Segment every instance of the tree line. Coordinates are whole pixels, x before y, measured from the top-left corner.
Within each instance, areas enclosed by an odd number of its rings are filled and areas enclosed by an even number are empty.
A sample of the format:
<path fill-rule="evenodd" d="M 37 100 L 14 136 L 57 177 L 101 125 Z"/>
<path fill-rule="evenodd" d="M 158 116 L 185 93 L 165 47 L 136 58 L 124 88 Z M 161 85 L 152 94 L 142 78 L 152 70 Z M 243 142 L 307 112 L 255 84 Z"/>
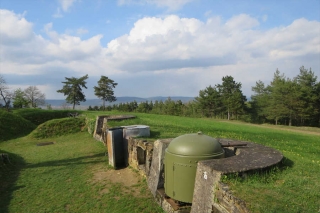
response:
<path fill-rule="evenodd" d="M 0 75 L 0 100 L 3 100 L 4 104 L 3 108 L 4 107 L 8 112 L 12 104 L 14 108 L 24 108 L 28 107 L 37 108 L 37 107 L 45 104 L 45 94 L 40 91 L 36 86 L 30 86 L 23 90 L 20 88 L 16 89 L 13 93 L 7 85 L 5 80 L 3 76 Z"/>
<path fill-rule="evenodd" d="M 308 70 L 301 66 L 299 75 L 291 79 L 287 78 L 277 69 L 272 80 L 269 85 L 265 85 L 261 80 L 257 81 L 255 86 L 252 87 L 253 94 L 248 102 L 241 89 L 242 86 L 240 82 L 236 82 L 232 76 L 226 76 L 222 78 L 222 83 L 214 86 L 209 86 L 204 89 L 199 91 L 199 95 L 192 101 L 184 103 L 180 100 L 174 102 L 170 97 L 165 101 L 147 101 L 139 103 L 135 101 L 131 102 L 115 104 L 107 106 L 106 110 L 117 110 L 127 112 L 138 112 L 170 115 L 194 117 L 205 117 L 209 118 L 241 120 L 253 123 L 266 123 L 301 126 L 316 126 L 320 127 L 320 83 L 311 68 Z M 89 106 L 88 110 L 104 110 L 97 105 L 93 107 Z"/>
<path fill-rule="evenodd" d="M 278 70 L 274 73 L 273 79 L 269 85 L 265 85 L 262 81 L 258 81 L 252 89 L 254 93 L 252 96 L 252 101 L 249 102 L 252 116 L 256 122 L 264 122 L 273 121 L 276 125 L 280 122 L 282 124 L 291 126 L 292 125 L 297 125 L 320 126 L 320 82 L 317 81 L 317 77 L 311 69 L 306 69 L 302 66 L 298 75 L 292 79 L 288 78 Z"/>
<path fill-rule="evenodd" d="M 115 104 L 106 106 L 106 102 L 115 102 L 114 89 L 118 84 L 106 76 L 101 76 L 97 86 L 94 86 L 94 92 L 97 97 L 103 101 L 103 106 L 89 106 L 88 110 L 117 110 L 125 112 L 136 112 L 149 113 L 195 117 L 203 117 L 233 120 L 241 120 L 254 123 L 268 123 L 288 125 L 295 125 L 316 126 L 320 127 L 320 83 L 317 79 L 317 77 L 311 69 L 306 69 L 302 66 L 298 75 L 292 79 L 288 78 L 277 69 L 272 80 L 269 85 L 265 85 L 261 80 L 257 81 L 255 86 L 252 87 L 253 94 L 250 101 L 247 100 L 242 91 L 242 83 L 236 82 L 232 76 L 223 76 L 221 84 L 210 85 L 204 89 L 199 91 L 199 95 L 192 101 L 184 103 L 180 100 L 174 102 L 170 97 L 164 101 L 147 101 L 139 103 L 135 101 L 126 103 Z M 36 107 L 44 103 L 44 94 L 34 86 L 29 87 L 23 91 L 20 89 L 15 90 L 11 95 L 4 79 L 0 74 L 0 97 L 4 102 L 7 109 L 10 105 L 11 98 L 13 101 L 13 107 L 21 108 L 24 107 Z M 86 101 L 82 88 L 87 89 L 86 82 L 88 74 L 79 78 L 71 77 L 72 78 L 65 77 L 66 81 L 62 81 L 64 87 L 56 92 L 63 93 L 66 97 L 66 102 L 73 105 L 73 109 L 82 102 Z"/>
<path fill-rule="evenodd" d="M 13 108 L 36 108 L 45 105 L 45 94 L 40 91 L 36 86 L 30 86 L 23 91 L 20 87 L 12 92 L 8 86 L 3 76 L 0 75 L 0 100 L 3 100 L 4 104 L 4 108 L 9 111 L 12 101 Z M 58 93 L 63 93 L 66 98 L 66 103 L 72 104 L 74 110 L 76 105 L 80 105 L 80 102 L 86 102 L 85 95 L 82 90 L 82 88 L 87 89 L 85 80 L 88 79 L 88 74 L 79 78 L 71 77 L 72 78 L 65 77 L 66 81 L 62 82 L 64 85 L 61 90 L 57 90 Z M 105 102 L 108 101 L 112 102 L 116 100 L 113 89 L 117 86 L 117 83 L 105 76 L 101 76 L 100 80 L 98 82 L 98 86 L 94 86 L 94 91 L 95 95 L 103 101 L 103 109 L 105 109 Z M 1 102 L 0 105 L 1 108 Z"/>

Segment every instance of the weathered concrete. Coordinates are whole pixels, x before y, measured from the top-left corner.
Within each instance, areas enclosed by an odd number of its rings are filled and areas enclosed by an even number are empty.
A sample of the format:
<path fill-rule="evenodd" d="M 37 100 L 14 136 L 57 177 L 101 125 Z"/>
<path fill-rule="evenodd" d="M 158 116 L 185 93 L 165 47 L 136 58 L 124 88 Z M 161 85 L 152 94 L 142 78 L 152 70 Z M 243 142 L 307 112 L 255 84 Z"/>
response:
<path fill-rule="evenodd" d="M 100 115 L 102 116 L 97 116 L 96 120 L 95 129 L 93 135 L 94 138 L 99 141 L 106 143 L 105 140 L 107 136 L 106 137 L 107 129 L 107 121 L 110 120 L 122 120 L 135 118 L 137 116 L 129 115 Z"/>
<path fill-rule="evenodd" d="M 154 142 L 153 147 L 152 164 L 151 162 L 150 172 L 147 180 L 148 186 L 151 192 L 155 197 L 157 189 L 164 188 L 164 162 L 165 150 L 168 146 L 172 139 L 164 139 L 162 140 L 158 140 Z"/>
<path fill-rule="evenodd" d="M 220 181 L 222 175 L 227 174 L 250 171 L 259 169 L 263 169 L 278 164 L 283 159 L 283 155 L 277 150 L 258 144 L 242 141 L 237 141 L 226 139 L 220 139 L 220 144 L 237 143 L 242 142 L 247 143 L 247 146 L 235 148 L 235 156 L 228 157 L 226 158 L 209 160 L 198 162 L 195 184 L 192 206 L 192 213 L 203 212 L 203 213 L 210 212 L 248 212 L 244 202 L 240 199 L 233 196 L 232 194 Z"/>
<path fill-rule="evenodd" d="M 278 163 L 282 160 L 283 156 L 279 151 L 259 144 L 249 142 L 224 139 L 219 139 L 219 142 L 224 146 L 230 145 L 230 147 L 225 147 L 226 158 L 201 161 L 197 164 L 197 171 L 195 181 L 195 185 L 191 212 L 196 213 L 216 212 L 229 213 L 248 213 L 245 202 L 233 195 L 226 184 L 224 184 L 220 181 L 222 175 L 240 172 L 245 172 L 254 170 L 267 168 Z M 160 206 L 167 212 L 174 213 L 190 212 L 190 208 L 179 207 L 170 199 L 165 197 L 164 190 L 164 164 L 165 150 L 173 139 L 164 139 L 158 140 L 153 143 L 145 140 L 137 139 L 129 137 L 128 141 L 129 165 L 138 170 L 141 174 L 147 178 L 148 187 Z M 246 146 L 238 146 L 233 147 L 233 144 L 243 144 L 245 142 Z"/>
<path fill-rule="evenodd" d="M 215 202 L 213 206 L 213 212 L 231 212 L 235 213 L 240 212 L 244 213 L 249 212 L 246 207 L 246 206 L 245 202 L 238 198 L 234 196 L 230 190 L 229 191 L 229 186 L 226 184 L 222 183 L 219 181 L 217 185 L 216 185 L 214 197 L 215 197 Z"/>
<path fill-rule="evenodd" d="M 149 175 L 151 163 L 152 161 L 153 143 L 142 140 L 136 139 L 129 137 L 129 139 L 125 139 L 128 143 L 128 155 L 129 157 L 128 162 L 130 166 L 139 171 L 142 176 L 148 177 Z"/>
<path fill-rule="evenodd" d="M 263 145 L 250 142 L 243 141 L 239 141 L 227 139 L 219 139 L 219 141 L 222 145 L 230 143 L 229 144 L 242 142 L 243 143 L 247 143 L 247 146 L 240 146 L 237 148 L 235 148 L 235 154 L 237 155 L 231 157 L 213 160 L 204 161 L 200 163 L 206 164 L 213 168 L 214 170 L 219 171 L 225 174 L 230 173 L 241 172 L 253 170 L 261 169 L 269 167 L 278 163 L 283 159 L 283 155 L 278 151 L 272 148 L 264 146 Z"/>
<path fill-rule="evenodd" d="M 174 201 L 175 200 L 169 199 L 171 198 L 166 198 L 163 187 L 162 189 L 158 189 L 156 192 L 155 198 L 157 203 L 161 206 L 164 211 L 168 213 L 189 213 L 191 208 L 191 206 L 185 206 L 181 207 L 177 205 Z"/>
<path fill-rule="evenodd" d="M 144 143 L 135 143 L 138 141 L 133 141 L 129 148 L 128 141 L 130 137 L 143 136 L 150 136 L 150 130 L 149 126 L 141 125 L 132 125 L 130 126 L 123 126 L 109 129 L 105 128 L 105 132 L 100 135 L 106 135 L 104 142 L 108 149 L 109 165 L 119 168 L 128 166 L 129 164 L 128 160 L 130 159 L 133 161 L 135 158 L 138 166 L 142 165 L 147 167 L 143 169 L 147 172 L 151 162 L 151 156 L 150 157 L 150 163 L 146 162 L 146 153 L 150 150 L 146 148 L 148 146 Z M 129 149 L 132 156 L 134 155 L 136 157 L 129 157 Z M 103 126 L 106 126 L 107 121 L 105 121 Z M 151 155 L 148 152 L 147 156 Z M 106 118 L 103 119 L 106 120 Z"/>
<path fill-rule="evenodd" d="M 150 137 L 150 127 L 145 125 L 132 125 L 128 126 L 121 126 L 124 130 L 124 138 L 135 137 Z"/>
<path fill-rule="evenodd" d="M 123 134 L 123 132 L 121 128 L 116 128 L 118 129 L 113 129 L 108 131 L 107 136 L 107 140 L 106 140 L 108 155 L 109 161 L 109 165 L 110 165 L 117 169 L 117 168 L 121 168 L 127 166 L 126 163 L 126 156 L 127 150 L 124 145 Z"/>

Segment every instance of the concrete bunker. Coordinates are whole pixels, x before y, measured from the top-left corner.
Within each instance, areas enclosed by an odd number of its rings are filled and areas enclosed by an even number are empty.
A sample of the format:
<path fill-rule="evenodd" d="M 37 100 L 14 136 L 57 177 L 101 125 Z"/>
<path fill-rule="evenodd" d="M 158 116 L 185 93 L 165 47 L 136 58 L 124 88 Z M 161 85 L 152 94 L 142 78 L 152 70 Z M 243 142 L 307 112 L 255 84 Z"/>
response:
<path fill-rule="evenodd" d="M 138 137 L 150 137 L 150 127 L 143 125 L 133 125 L 131 126 L 123 126 L 107 130 L 107 136 L 104 142 L 107 147 L 108 151 L 109 164 L 117 168 L 130 166 L 139 171 L 140 174 L 146 177 L 148 187 L 158 203 L 166 212 L 175 213 L 190 212 L 194 213 L 203 212 L 248 212 L 245 203 L 241 199 L 234 196 L 230 191 L 227 185 L 221 182 L 221 176 L 234 173 L 243 173 L 270 167 L 279 163 L 283 159 L 283 155 L 278 151 L 272 148 L 251 142 L 226 139 L 216 139 L 223 150 L 225 158 L 209 159 L 198 160 L 196 167 L 193 191 L 191 202 L 183 202 L 169 197 L 165 192 L 165 156 L 166 150 L 170 144 L 175 139 L 162 139 L 151 142 Z"/>
<path fill-rule="evenodd" d="M 128 138 L 133 137 L 150 137 L 150 130 L 149 126 L 143 125 L 132 125 L 130 126 L 123 126 L 112 128 L 107 130 L 107 135 L 105 143 L 107 147 L 108 151 L 109 164 L 115 168 L 122 168 L 129 165 L 128 159 L 130 158 L 129 153 L 133 153 L 136 158 L 138 165 L 143 166 L 146 162 L 146 148 L 143 146 L 131 146 L 129 149 L 128 142 Z"/>
<path fill-rule="evenodd" d="M 95 128 L 93 133 L 93 137 L 97 140 L 103 142 L 105 142 L 106 138 L 106 134 L 108 130 L 108 128 L 107 124 L 108 120 L 124 120 L 136 118 L 136 116 L 130 115 L 100 115 L 102 116 L 97 116 L 95 124 Z"/>

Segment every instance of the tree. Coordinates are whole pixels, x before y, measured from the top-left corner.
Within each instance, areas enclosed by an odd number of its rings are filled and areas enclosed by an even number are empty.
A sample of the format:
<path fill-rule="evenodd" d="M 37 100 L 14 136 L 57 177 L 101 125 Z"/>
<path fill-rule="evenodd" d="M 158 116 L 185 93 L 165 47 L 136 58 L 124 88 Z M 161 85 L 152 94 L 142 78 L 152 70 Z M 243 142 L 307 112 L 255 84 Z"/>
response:
<path fill-rule="evenodd" d="M 285 78 L 284 74 L 280 74 L 280 71 L 277 69 L 275 73 L 272 81 L 268 87 L 267 88 L 270 92 L 270 98 L 268 102 L 268 105 L 266 109 L 267 113 L 267 118 L 270 119 L 275 120 L 275 125 L 277 125 L 279 120 L 280 119 L 285 117 L 286 109 L 286 107 L 284 101 L 284 87 L 286 79 Z"/>
<path fill-rule="evenodd" d="M 298 115 L 298 109 L 301 108 L 301 102 L 300 98 L 301 88 L 299 84 L 298 84 L 296 80 L 292 80 L 288 78 L 284 83 L 283 96 L 283 101 L 286 108 L 286 110 L 284 114 L 289 121 L 289 126 L 291 126 L 294 118 L 295 119 L 296 119 Z"/>
<path fill-rule="evenodd" d="M 303 124 L 305 120 L 313 118 L 318 112 L 317 96 L 318 93 L 316 88 L 317 78 L 314 73 L 311 69 L 311 67 L 309 71 L 302 66 L 301 68 L 300 66 L 300 73 L 295 79 L 299 85 L 300 87 L 300 95 L 299 99 L 301 104 L 300 106 L 299 113 L 298 113 L 301 120 L 301 124 Z"/>
<path fill-rule="evenodd" d="M 168 115 L 175 115 L 175 102 L 170 98 L 172 97 L 169 97 L 165 100 L 164 105 L 164 113 Z"/>
<path fill-rule="evenodd" d="M 105 76 L 101 76 L 100 80 L 98 82 L 98 86 L 94 86 L 94 91 L 95 95 L 103 101 L 103 107 L 105 110 L 105 103 L 106 101 L 113 102 L 117 100 L 115 96 L 114 97 L 114 93 L 113 89 L 119 84 L 116 83 L 112 80 Z"/>
<path fill-rule="evenodd" d="M 39 106 L 41 106 L 45 104 L 45 94 L 40 91 L 36 86 L 30 86 L 24 90 L 24 96 L 30 106 L 31 107 L 35 108 Z"/>
<path fill-rule="evenodd" d="M 196 104 L 197 102 L 198 107 L 201 111 L 203 116 L 209 117 L 216 116 L 220 111 L 221 113 L 222 106 L 220 93 L 218 91 L 216 87 L 212 87 L 210 84 L 210 86 L 203 90 L 200 90 L 199 92 L 199 96 L 195 98 Z"/>
<path fill-rule="evenodd" d="M 25 93 L 20 89 L 22 88 L 19 88 L 15 90 L 13 96 L 14 101 L 13 102 L 13 107 L 16 108 L 20 108 L 27 107 L 28 105 L 28 101 L 25 97 Z"/>
<path fill-rule="evenodd" d="M 231 113 L 237 115 L 241 111 L 243 111 L 246 99 L 241 90 L 241 83 L 239 83 L 235 82 L 232 76 L 226 76 L 222 78 L 222 85 L 218 84 L 217 87 L 219 90 L 221 96 L 221 100 L 223 104 L 226 108 L 228 120 L 230 120 Z"/>
<path fill-rule="evenodd" d="M 6 82 L 3 76 L 1 74 L 0 76 L 0 100 L 2 99 L 4 102 L 4 106 L 7 110 L 8 111 L 9 111 L 11 100 L 12 96 L 13 96 L 11 92 L 10 93 L 9 88 L 6 84 Z"/>
<path fill-rule="evenodd" d="M 259 119 L 263 118 L 275 120 L 276 126 L 280 120 L 286 124 L 288 120 L 288 126 L 308 123 L 310 125 L 318 125 L 319 105 L 319 91 L 317 91 L 317 78 L 311 70 L 311 67 L 309 71 L 302 66 L 300 69 L 300 74 L 293 79 L 287 78 L 277 69 L 269 86 L 264 86 L 263 82 L 259 81 L 255 84 L 257 85 L 251 89 L 256 93 L 252 97 L 252 105 Z"/>
<path fill-rule="evenodd" d="M 270 97 L 270 92 L 261 80 L 260 79 L 257 83 L 256 81 L 256 86 L 252 87 L 252 91 L 254 92 L 254 95 L 251 96 L 251 102 L 250 102 L 252 110 L 253 110 L 254 118 L 255 121 L 263 121 L 266 117 L 267 114 L 266 109 L 267 108 Z"/>
<path fill-rule="evenodd" d="M 319 128 L 320 126 L 320 82 L 318 82 L 315 86 L 315 91 L 317 95 L 316 98 L 315 104 L 316 108 L 316 112 L 317 112 L 315 117 L 314 119 L 315 123 Z"/>
<path fill-rule="evenodd" d="M 84 80 L 88 79 L 88 75 L 85 75 L 85 76 L 78 78 L 73 77 L 69 78 L 65 77 L 66 81 L 61 83 L 65 84 L 64 85 L 62 89 L 56 91 L 59 93 L 63 93 L 66 98 L 66 102 L 72 104 L 73 104 L 73 109 L 75 109 L 75 105 L 80 105 L 80 102 L 84 102 L 86 101 L 85 96 L 82 91 L 82 87 L 83 88 L 87 89 L 86 84 L 87 82 Z"/>

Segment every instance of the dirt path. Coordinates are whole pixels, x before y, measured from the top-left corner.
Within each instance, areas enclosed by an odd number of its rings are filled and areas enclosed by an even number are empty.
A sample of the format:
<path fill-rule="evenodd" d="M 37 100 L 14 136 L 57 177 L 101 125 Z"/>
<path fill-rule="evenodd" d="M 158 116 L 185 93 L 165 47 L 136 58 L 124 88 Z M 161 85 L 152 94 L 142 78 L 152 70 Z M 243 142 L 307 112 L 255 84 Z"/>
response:
<path fill-rule="evenodd" d="M 143 181 L 143 178 L 136 172 L 132 169 L 128 167 L 121 169 L 116 170 L 103 168 L 106 165 L 100 165 L 100 166 L 93 168 L 92 171 L 94 175 L 91 181 L 92 183 L 101 185 L 106 186 L 103 190 L 100 191 L 101 194 L 109 193 L 110 191 L 110 186 L 115 185 L 120 185 L 119 190 L 123 191 L 125 193 L 129 193 L 136 197 L 144 197 L 149 196 L 148 193 L 141 193 L 141 189 L 146 187 L 146 185 Z"/>

